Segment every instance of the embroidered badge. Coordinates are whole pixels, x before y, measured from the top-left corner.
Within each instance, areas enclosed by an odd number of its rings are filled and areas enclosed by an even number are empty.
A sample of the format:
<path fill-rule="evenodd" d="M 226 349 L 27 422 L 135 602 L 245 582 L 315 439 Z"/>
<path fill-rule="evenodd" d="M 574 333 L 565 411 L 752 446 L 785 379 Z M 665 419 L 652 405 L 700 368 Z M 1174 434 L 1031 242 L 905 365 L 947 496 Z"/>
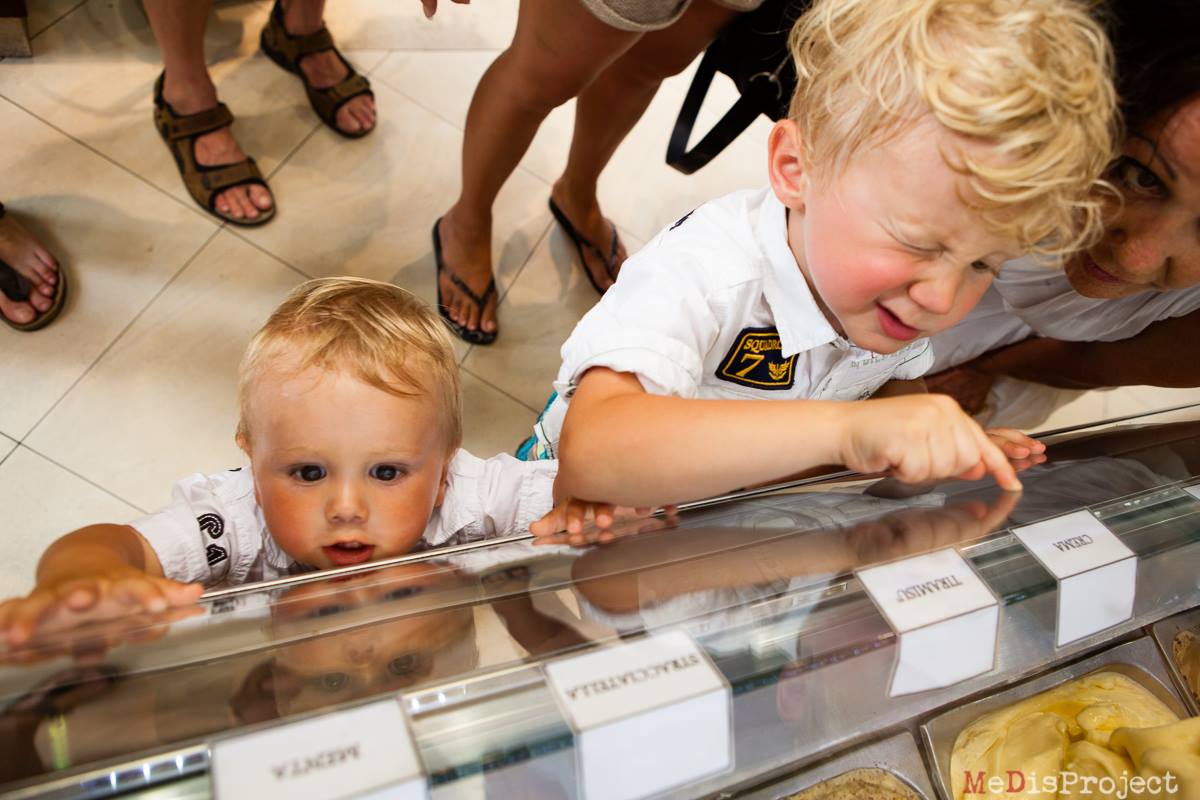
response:
<path fill-rule="evenodd" d="M 224 523 L 222 517 L 213 513 L 206 513 L 197 517 L 197 522 L 201 531 L 208 534 L 210 538 L 215 539 L 220 538 L 224 531 Z"/>
<path fill-rule="evenodd" d="M 767 390 L 789 390 L 794 383 L 795 354 L 787 358 L 783 358 L 780 335 L 775 327 L 763 328 L 747 328 L 742 330 L 716 371 L 716 378 L 752 388 Z"/>
<path fill-rule="evenodd" d="M 212 566 L 228 558 L 227 553 L 225 549 L 215 544 L 209 544 L 206 550 L 207 563 Z"/>

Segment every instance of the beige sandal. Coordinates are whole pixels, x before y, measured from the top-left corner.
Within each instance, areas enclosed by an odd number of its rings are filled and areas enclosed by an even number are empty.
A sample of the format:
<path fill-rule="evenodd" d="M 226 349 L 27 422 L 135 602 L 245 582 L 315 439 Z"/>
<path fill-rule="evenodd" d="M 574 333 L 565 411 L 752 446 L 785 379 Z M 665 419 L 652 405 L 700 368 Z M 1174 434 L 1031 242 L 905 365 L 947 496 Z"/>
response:
<path fill-rule="evenodd" d="M 264 224 L 274 217 L 276 208 L 273 203 L 268 210 L 259 209 L 259 216 L 253 219 L 236 217 L 218 210 L 215 205 L 217 197 L 226 190 L 241 185 L 260 185 L 269 188 L 254 160 L 250 158 L 232 164 L 209 166 L 198 164 L 195 155 L 195 141 L 199 136 L 230 126 L 235 118 L 224 103 L 219 103 L 216 107 L 190 115 L 178 115 L 164 99 L 162 94 L 164 75 L 160 75 L 154 87 L 155 125 L 175 159 L 177 166 L 188 192 L 201 207 L 218 218 L 235 225 L 254 226 Z"/>

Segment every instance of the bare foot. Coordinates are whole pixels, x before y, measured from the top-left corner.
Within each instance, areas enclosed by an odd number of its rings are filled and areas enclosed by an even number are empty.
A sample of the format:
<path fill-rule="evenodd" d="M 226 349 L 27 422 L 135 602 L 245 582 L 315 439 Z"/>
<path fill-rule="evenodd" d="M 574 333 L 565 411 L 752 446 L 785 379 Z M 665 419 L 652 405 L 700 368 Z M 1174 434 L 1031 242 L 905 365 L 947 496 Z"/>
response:
<path fill-rule="evenodd" d="M 331 49 L 303 57 L 298 62 L 301 70 L 312 85 L 319 88 L 331 87 L 345 79 L 349 74 L 348 68 Z M 339 108 L 335 117 L 338 128 L 347 133 L 356 133 L 373 129 L 376 123 L 374 99 L 371 95 L 362 94 L 353 98 Z M 300 3 L 287 2 L 284 9 L 284 27 L 292 36 L 311 34 L 321 29 L 323 22 L 320 18 L 313 19 L 310 10 Z"/>
<path fill-rule="evenodd" d="M 615 226 L 602 215 L 594 191 L 581 195 L 568 191 L 561 177 L 552 187 L 551 198 L 562 211 L 578 233 L 585 237 L 607 256 L 616 232 Z M 582 247 L 584 265 L 597 285 L 604 291 L 614 283 L 621 266 L 628 256 L 624 243 L 618 239 L 618 247 L 611 274 L 604 260 L 588 247 Z"/>
<path fill-rule="evenodd" d="M 215 206 L 219 213 L 238 219 L 254 220 L 273 206 L 273 197 L 267 187 L 257 184 L 249 184 L 232 187 L 220 193 L 216 199 Z M 195 138 L 194 150 L 197 163 L 204 166 L 235 164 L 247 158 L 233 137 L 229 126 Z M 164 80 L 163 97 L 176 113 L 183 115 L 192 114 L 215 107 L 218 101 L 215 88 L 210 81 L 205 85 L 175 85 L 169 73 Z"/>
<path fill-rule="evenodd" d="M 438 229 L 445 269 L 438 277 L 443 302 L 452 320 L 470 330 L 482 330 L 489 333 L 496 331 L 496 308 L 498 292 L 491 294 L 481 313 L 478 305 L 458 288 L 450 278 L 450 274 L 457 276 L 478 296 L 482 296 L 492 278 L 491 251 L 491 230 L 469 232 L 461 223 L 455 207 L 446 213 L 439 223 Z"/>
<path fill-rule="evenodd" d="M 33 285 L 29 302 L 11 301 L 0 291 L 0 313 L 13 322 L 22 325 L 32 322 L 38 315 L 51 307 L 59 278 L 57 261 L 9 211 L 0 221 L 0 261 L 4 261 Z"/>

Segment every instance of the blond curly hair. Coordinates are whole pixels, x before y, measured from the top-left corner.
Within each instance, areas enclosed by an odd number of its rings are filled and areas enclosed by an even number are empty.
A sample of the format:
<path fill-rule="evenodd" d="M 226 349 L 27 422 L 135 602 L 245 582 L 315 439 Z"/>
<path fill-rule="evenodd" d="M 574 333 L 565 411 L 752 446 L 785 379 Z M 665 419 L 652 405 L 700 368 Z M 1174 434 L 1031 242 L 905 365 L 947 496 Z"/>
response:
<path fill-rule="evenodd" d="M 309 280 L 291 291 L 248 344 L 239 369 L 239 406 L 238 440 L 247 445 L 251 442 L 248 409 L 253 383 L 265 372 L 280 369 L 299 371 L 314 368 L 347 373 L 372 386 L 400 397 L 431 396 L 441 409 L 441 419 L 449 451 L 460 446 L 462 435 L 460 380 L 454 347 L 445 326 L 431 307 L 409 291 L 391 284 L 362 278 L 340 277 Z"/>
<path fill-rule="evenodd" d="M 942 153 L 950 167 L 965 175 L 976 197 L 970 199 L 994 231 L 1018 242 L 1030 252 L 1057 259 L 1090 244 L 1100 235 L 1102 205 L 1111 188 L 1100 178 L 1119 147 L 1120 134 L 1109 44 L 1094 4 L 1078 0 L 816 0 L 791 31 L 790 46 L 799 79 L 790 112 L 804 144 L 807 165 L 818 177 L 836 173 L 858 151 L 881 143 L 928 115 L 953 133 L 990 145 L 995 157 L 974 160 L 963 153 Z"/>

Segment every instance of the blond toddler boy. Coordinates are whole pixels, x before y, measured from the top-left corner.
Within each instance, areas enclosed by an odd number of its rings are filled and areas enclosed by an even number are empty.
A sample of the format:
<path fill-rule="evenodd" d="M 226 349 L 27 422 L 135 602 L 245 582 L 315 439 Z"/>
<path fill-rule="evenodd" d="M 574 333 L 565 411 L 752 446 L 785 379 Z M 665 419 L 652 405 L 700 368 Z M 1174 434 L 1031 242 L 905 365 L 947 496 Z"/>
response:
<path fill-rule="evenodd" d="M 0 604 L 0 629 L 14 645 L 27 639 L 40 624 L 137 608 L 155 611 L 196 601 L 204 588 L 264 580 L 295 572 L 344 566 L 401 555 L 415 550 L 521 532 L 551 509 L 555 462 L 524 463 L 504 454 L 484 461 L 458 448 L 462 437 L 457 360 L 445 326 L 423 301 L 391 284 L 351 278 L 306 281 L 282 302 L 248 346 L 239 373 L 240 420 L 235 440 L 249 458 L 249 466 L 212 475 L 192 475 L 175 484 L 171 505 L 125 525 L 97 524 L 69 533 L 50 546 L 39 563 L 36 588 L 28 597 Z"/>
<path fill-rule="evenodd" d="M 1015 431 L 994 431 L 995 442 L 947 397 L 924 394 L 919 378 L 933 363 L 927 336 L 954 325 L 977 303 L 1002 262 L 1029 251 L 1053 259 L 1096 235 L 1100 176 L 1115 146 L 1114 96 L 1106 37 L 1083 3 L 1072 0 L 817 0 L 792 31 L 791 45 L 800 78 L 790 117 L 776 124 L 768 137 L 769 189 L 736 193 L 701 206 L 663 231 L 624 264 L 618 280 L 567 339 L 552 401 L 524 452 L 559 459 L 562 494 L 641 507 L 704 497 L 837 463 L 864 472 L 888 471 L 906 482 L 991 473 L 1006 490 L 1021 487 L 1006 456 L 1027 457 L 1045 448 Z M 783 401 L 747 405 L 747 398 Z"/>

